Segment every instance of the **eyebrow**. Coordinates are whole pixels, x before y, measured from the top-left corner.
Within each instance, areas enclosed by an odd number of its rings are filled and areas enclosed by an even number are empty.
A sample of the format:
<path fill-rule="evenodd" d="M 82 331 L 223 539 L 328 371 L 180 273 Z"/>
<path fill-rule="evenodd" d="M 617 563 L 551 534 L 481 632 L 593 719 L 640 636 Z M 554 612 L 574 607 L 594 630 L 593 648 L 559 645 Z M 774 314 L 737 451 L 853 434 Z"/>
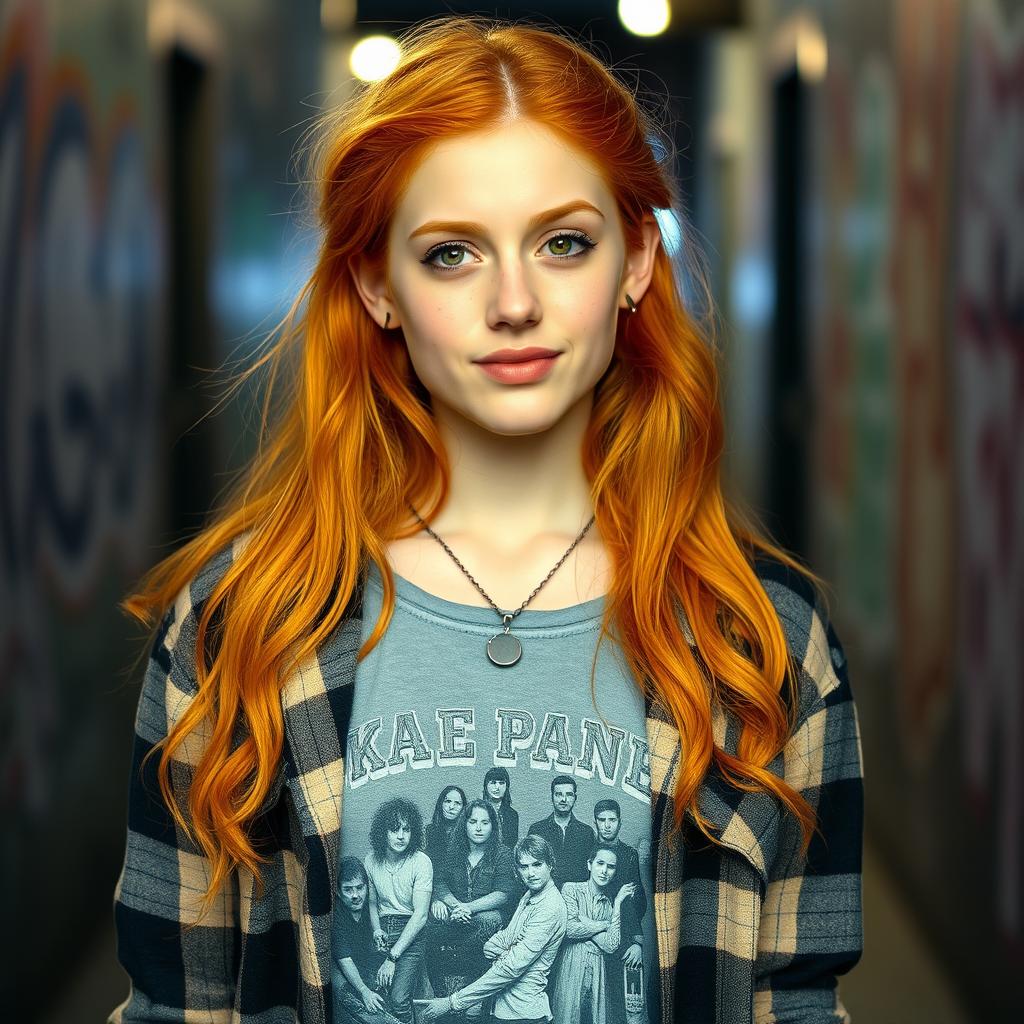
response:
<path fill-rule="evenodd" d="M 604 220 L 604 215 L 597 207 L 583 199 L 577 199 L 537 214 L 530 218 L 526 230 L 531 231 L 571 213 L 583 210 L 595 213 Z M 409 241 L 424 234 L 437 233 L 458 233 L 482 235 L 486 233 L 486 228 L 478 222 L 464 221 L 429 221 L 416 228 L 409 236 Z"/>

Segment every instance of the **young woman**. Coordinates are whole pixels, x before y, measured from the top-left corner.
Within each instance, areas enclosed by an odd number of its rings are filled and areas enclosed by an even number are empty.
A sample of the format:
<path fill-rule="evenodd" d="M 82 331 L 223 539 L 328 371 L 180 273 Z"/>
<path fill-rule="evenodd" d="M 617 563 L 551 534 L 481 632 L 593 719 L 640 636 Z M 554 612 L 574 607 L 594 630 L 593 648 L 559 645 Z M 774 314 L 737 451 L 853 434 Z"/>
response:
<path fill-rule="evenodd" d="M 621 946 L 624 902 L 636 893 L 635 883 L 629 882 L 614 891 L 612 884 L 618 868 L 618 852 L 612 845 L 598 842 L 591 850 L 587 860 L 588 882 L 565 882 L 561 891 L 567 914 L 566 932 L 551 996 L 551 1008 L 554 1020 L 561 1024 L 608 1024 L 611 1020 L 625 1020 L 624 1007 L 610 1005 L 606 957 L 617 952 Z"/>
<path fill-rule="evenodd" d="M 483 785 L 483 798 L 494 806 L 498 816 L 499 832 L 499 841 L 510 849 L 514 849 L 519 837 L 519 814 L 512 806 L 511 795 L 511 782 L 508 770 L 502 767 L 491 767 L 485 774 Z"/>
<path fill-rule="evenodd" d="M 474 800 L 467 805 L 460 817 L 458 830 L 447 852 L 442 871 L 436 876 L 426 939 L 432 986 L 436 995 L 446 995 L 482 974 L 488 966 L 482 949 L 489 936 L 506 924 L 521 893 L 514 871 L 512 851 L 499 841 L 497 813 L 488 801 Z"/>
<path fill-rule="evenodd" d="M 313 159 L 323 237 L 318 261 L 278 339 L 258 364 L 269 369 L 266 434 L 250 471 L 203 531 L 154 569 L 125 607 L 158 626 L 139 706 L 125 866 L 115 894 L 119 950 L 133 989 L 114 1021 L 173 1016 L 321 1022 L 328 1013 L 336 863 L 364 841 L 372 810 L 394 795 L 428 796 L 468 772 L 500 764 L 542 799 L 548 777 L 571 772 L 586 812 L 613 787 L 649 840 L 645 950 L 650 1021 L 845 1020 L 835 980 L 860 958 L 861 757 L 858 725 L 844 658 L 809 575 L 726 504 L 718 476 L 724 436 L 714 347 L 687 232 L 680 231 L 668 138 L 635 93 L 582 44 L 552 29 L 446 16 L 406 32 L 398 67 L 325 117 Z"/>
<path fill-rule="evenodd" d="M 428 857 L 420 850 L 423 828 L 419 811 L 411 801 L 400 797 L 389 800 L 379 807 L 373 818 L 369 836 L 371 849 L 363 861 L 370 883 L 368 903 L 375 944 L 386 955 L 376 974 L 376 983 L 387 990 L 391 1011 L 404 1024 L 412 1021 L 412 996 L 420 992 L 425 974 L 423 929 L 426 924 L 433 885 L 433 867 Z M 345 929 L 335 927 L 335 939 Z"/>
<path fill-rule="evenodd" d="M 442 872 L 444 857 L 453 835 L 458 828 L 462 813 L 467 801 L 465 793 L 460 786 L 450 785 L 441 790 L 435 803 L 432 819 L 426 826 L 424 848 L 434 867 L 435 877 Z"/>

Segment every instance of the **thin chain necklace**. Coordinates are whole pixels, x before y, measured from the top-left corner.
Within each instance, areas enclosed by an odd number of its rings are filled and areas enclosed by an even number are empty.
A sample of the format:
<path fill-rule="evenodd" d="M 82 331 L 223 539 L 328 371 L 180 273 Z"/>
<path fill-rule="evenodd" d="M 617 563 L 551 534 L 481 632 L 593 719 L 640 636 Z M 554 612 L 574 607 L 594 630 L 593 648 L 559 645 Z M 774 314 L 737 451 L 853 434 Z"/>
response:
<path fill-rule="evenodd" d="M 423 527 L 445 550 L 481 594 L 502 618 L 504 627 L 503 631 L 491 637 L 487 642 L 486 649 L 487 655 L 491 662 L 500 667 L 512 666 L 520 660 L 522 653 L 522 644 L 518 637 L 510 633 L 511 622 L 527 605 L 551 577 L 577 545 L 596 520 L 593 516 L 553 568 L 522 604 L 513 612 L 504 614 L 463 565 L 440 536 L 430 528 L 410 504 L 410 508 Z"/>

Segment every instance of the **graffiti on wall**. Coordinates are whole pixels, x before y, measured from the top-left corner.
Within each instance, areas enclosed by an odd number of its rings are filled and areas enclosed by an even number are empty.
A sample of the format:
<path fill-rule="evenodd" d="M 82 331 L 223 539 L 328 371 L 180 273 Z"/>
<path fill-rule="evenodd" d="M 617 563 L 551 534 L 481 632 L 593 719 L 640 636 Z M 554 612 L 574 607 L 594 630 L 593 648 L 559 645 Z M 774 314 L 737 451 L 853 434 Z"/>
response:
<path fill-rule="evenodd" d="M 827 133 L 828 174 L 823 175 L 830 209 L 840 212 L 829 219 L 825 258 L 827 307 L 815 354 L 819 393 L 834 397 L 819 406 L 818 474 L 823 512 L 821 544 L 829 575 L 843 592 L 844 623 L 856 636 L 858 649 L 870 657 L 884 657 L 892 648 L 893 634 L 891 586 L 893 479 L 893 349 L 890 267 L 892 173 L 890 169 L 894 111 L 893 87 L 887 64 L 877 56 L 864 59 L 853 72 L 840 54 L 835 54 L 829 76 L 821 129 Z"/>
<path fill-rule="evenodd" d="M 0 805 L 42 814 L 50 799 L 51 746 L 58 725 L 62 650 L 54 634 L 88 611 L 94 586 L 113 561 L 137 571 L 153 517 L 153 443 L 156 421 L 157 327 L 154 315 L 154 283 L 158 278 L 158 223 L 133 97 L 123 92 L 108 104 L 98 102 L 89 67 L 51 53 L 42 6 L 26 5 L 4 25 L 0 55 L 0 591 L 0 708 Z"/>
<path fill-rule="evenodd" d="M 966 772 L 975 807 L 996 821 L 996 884 L 998 921 L 1006 937 L 1018 943 L 1024 936 L 1024 690 L 1021 667 L 1024 662 L 1024 295 L 1024 13 L 1018 7 L 1013 25 L 1007 24 L 998 7 L 988 2 L 968 5 L 966 16 L 963 127 L 960 149 L 962 188 L 959 195 L 955 319 L 955 354 L 959 473 L 958 509 L 960 564 L 959 642 Z"/>
<path fill-rule="evenodd" d="M 891 564 L 892 444 L 892 305 L 888 272 L 891 224 L 891 172 L 889 166 L 893 113 L 892 82 L 885 62 L 870 57 L 858 68 L 853 111 L 855 174 L 853 202 L 847 222 L 848 275 L 845 296 L 855 357 L 851 368 L 850 453 L 852 478 L 850 491 L 849 534 L 844 571 L 853 612 L 872 626 L 862 636 L 867 650 L 887 650 L 891 641 L 889 569 Z"/>
<path fill-rule="evenodd" d="M 945 302 L 950 250 L 951 133 L 955 123 L 954 88 L 957 7 L 954 0 L 906 0 L 897 6 L 895 41 L 899 129 L 895 137 L 897 201 L 893 289 L 897 296 L 897 389 L 894 398 L 899 420 L 898 445 L 899 480 L 894 549 L 898 619 L 901 635 L 914 641 L 901 643 L 897 652 L 901 730 L 911 764 L 923 769 L 950 711 L 953 688 L 953 462 L 948 367 L 949 309 Z"/>

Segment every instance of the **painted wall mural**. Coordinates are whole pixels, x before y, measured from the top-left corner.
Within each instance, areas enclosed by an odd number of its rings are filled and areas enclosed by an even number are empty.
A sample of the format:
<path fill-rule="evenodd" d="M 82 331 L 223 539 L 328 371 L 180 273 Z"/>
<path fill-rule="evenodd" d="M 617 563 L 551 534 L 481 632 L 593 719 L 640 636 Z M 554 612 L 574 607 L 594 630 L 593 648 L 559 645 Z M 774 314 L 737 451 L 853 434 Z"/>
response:
<path fill-rule="evenodd" d="M 67 687 L 59 685 L 67 654 L 59 637 L 93 615 L 96 589 L 113 568 L 126 576 L 142 567 L 144 545 L 152 533 L 157 493 L 153 457 L 161 351 L 158 315 L 160 223 L 140 122 L 139 92 L 117 81 L 97 81 L 97 69 L 63 47 L 61 26 L 52 24 L 43 6 L 24 4 L 4 23 L 0 59 L 0 564 L 0 672 L 3 718 L 0 728 L 0 806 L 36 818 L 53 809 L 53 778 L 66 754 L 53 749 Z"/>
<path fill-rule="evenodd" d="M 896 573 L 895 589 L 900 635 L 914 638 L 896 650 L 900 719 L 908 758 L 919 773 L 925 770 L 936 738 L 948 718 L 953 684 L 953 467 L 948 348 L 948 290 L 952 136 L 955 125 L 955 59 L 957 16 L 956 0 L 904 0 L 896 6 L 894 69 L 899 108 L 894 136 L 896 175 L 893 294 L 896 298 L 896 390 L 893 397 L 899 428 L 895 456 L 899 467 L 893 555 Z"/>
<path fill-rule="evenodd" d="M 891 598 L 887 569 L 892 559 L 892 525 L 888 515 L 894 487 L 892 440 L 895 427 L 891 397 L 894 383 L 892 324 L 893 313 L 890 282 L 890 254 L 892 223 L 892 170 L 889 159 L 893 131 L 894 101 L 888 66 L 882 60 L 868 59 L 858 71 L 854 110 L 856 194 L 846 232 L 853 249 L 848 284 L 849 308 L 857 358 L 853 373 L 852 460 L 856 483 L 851 492 L 851 534 L 846 571 L 857 608 L 873 627 L 865 636 L 886 649 L 891 642 Z"/>
<path fill-rule="evenodd" d="M 816 410 L 814 517 L 816 563 L 833 585 L 837 624 L 855 667 L 864 734 L 869 821 L 873 841 L 893 865 L 922 921 L 958 968 L 954 979 L 971 1011 L 999 1020 L 1024 960 L 1024 496 L 1024 8 L 1017 0 L 878 0 L 857 4 L 779 0 L 762 8 L 765 43 L 785 37 L 786 19 L 811 7 L 828 34 L 828 72 L 814 98 L 816 114 L 810 160 L 820 171 L 806 210 L 807 226 L 818 247 L 812 299 Z"/>
<path fill-rule="evenodd" d="M 1024 10 L 1018 7 L 1011 22 L 993 2 L 970 3 L 966 14 L 963 125 L 959 156 L 962 177 L 957 214 L 957 257 L 955 291 L 955 360 L 958 439 L 959 663 L 966 777 L 979 819 L 995 823 L 997 919 L 1005 940 L 1015 946 L 1020 961 L 1024 963 L 1024 596 L 1024 138 Z"/>

